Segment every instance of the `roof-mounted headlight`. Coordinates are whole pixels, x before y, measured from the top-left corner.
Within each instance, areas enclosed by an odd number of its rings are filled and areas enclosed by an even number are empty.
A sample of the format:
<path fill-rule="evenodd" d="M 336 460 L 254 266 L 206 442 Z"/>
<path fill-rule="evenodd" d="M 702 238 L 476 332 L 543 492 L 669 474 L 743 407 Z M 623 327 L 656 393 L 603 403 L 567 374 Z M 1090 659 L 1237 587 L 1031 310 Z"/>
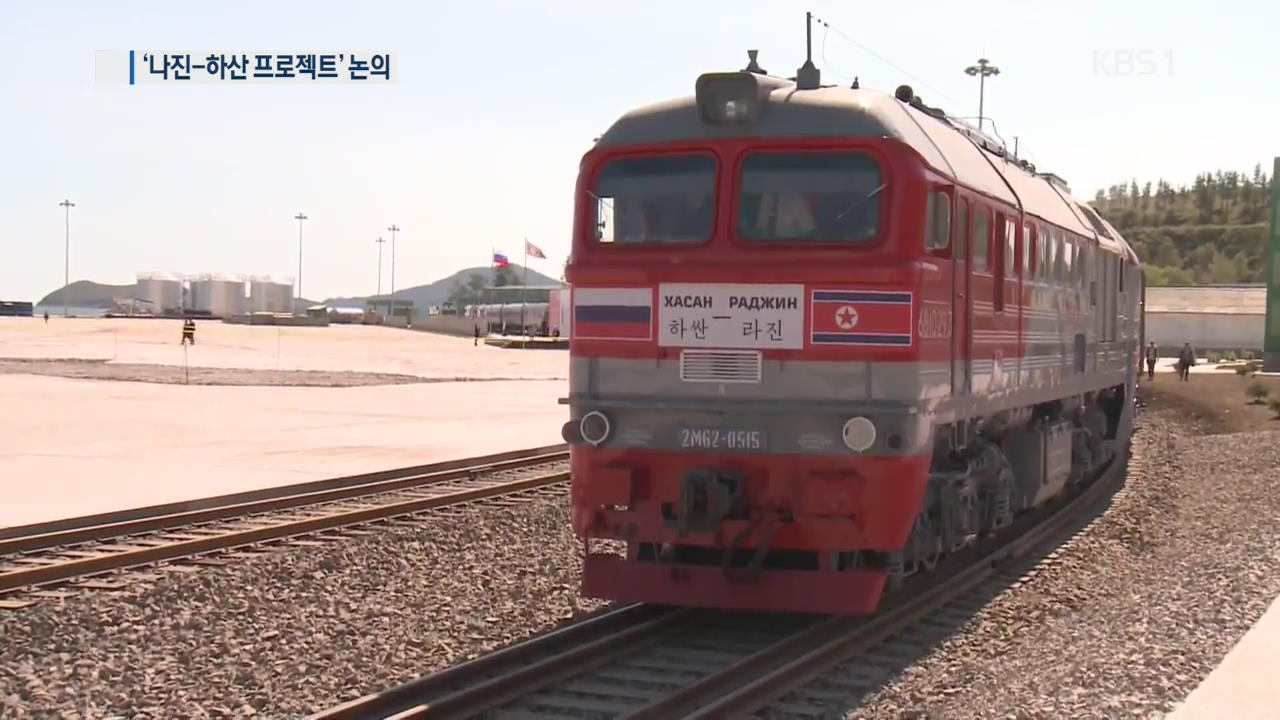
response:
<path fill-rule="evenodd" d="M 761 99 L 759 76 L 750 72 L 712 73 L 701 75 L 697 81 L 695 90 L 697 103 L 703 121 L 708 124 L 718 125 L 751 124 L 756 120 Z"/>

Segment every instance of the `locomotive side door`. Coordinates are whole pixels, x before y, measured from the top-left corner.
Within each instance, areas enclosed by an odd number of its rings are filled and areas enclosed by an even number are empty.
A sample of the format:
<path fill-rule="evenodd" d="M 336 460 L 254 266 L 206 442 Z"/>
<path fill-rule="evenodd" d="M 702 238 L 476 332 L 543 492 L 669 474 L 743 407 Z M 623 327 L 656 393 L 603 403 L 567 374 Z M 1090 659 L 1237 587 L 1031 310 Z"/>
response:
<path fill-rule="evenodd" d="M 952 395 L 968 394 L 972 387 L 972 338 L 970 330 L 971 287 L 970 278 L 971 244 L 969 240 L 969 199 L 958 195 L 955 199 L 955 221 L 952 225 L 953 239 L 952 290 Z"/>

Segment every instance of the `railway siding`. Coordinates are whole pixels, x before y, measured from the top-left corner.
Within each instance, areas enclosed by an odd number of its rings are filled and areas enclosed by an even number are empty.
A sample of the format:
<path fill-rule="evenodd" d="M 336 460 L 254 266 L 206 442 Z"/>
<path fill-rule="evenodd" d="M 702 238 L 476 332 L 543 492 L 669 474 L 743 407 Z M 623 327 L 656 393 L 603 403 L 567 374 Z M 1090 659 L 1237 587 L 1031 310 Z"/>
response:
<path fill-rule="evenodd" d="M 299 716 L 371 693 L 537 634 L 602 605 L 577 599 L 578 553 L 562 498 L 505 506 L 474 506 L 436 510 L 427 521 L 391 524 L 338 542 L 246 554 L 225 566 L 195 573 L 168 573 L 117 591 L 77 595 L 0 617 L 0 715 L 23 718 L 65 714 L 147 716 Z M 1280 465 L 1275 434 L 1200 435 L 1224 428 L 1146 391 L 1151 407 L 1141 416 L 1130 483 L 1108 512 L 1040 568 L 1009 567 L 996 591 L 981 588 L 930 620 L 772 704 L 768 717 L 803 717 L 819 706 L 826 717 L 1000 717 L 1016 707 L 1033 716 L 1101 717 L 1170 707 L 1183 698 L 1280 591 L 1280 511 L 1269 479 Z"/>
<path fill-rule="evenodd" d="M 467 502 L 490 500 L 504 495 L 533 492 L 569 481 L 566 449 L 537 448 L 527 451 L 486 457 L 470 463 L 442 463 L 436 466 L 417 467 L 206 500 L 196 508 L 167 506 L 38 526 L 32 532 L 0 539 L 0 594 L 24 594 L 31 599 L 0 598 L 0 609 L 21 609 L 50 594 L 41 587 L 66 583 L 75 588 L 116 589 L 118 578 L 103 581 L 101 575 L 177 560 L 195 559 L 196 564 L 218 564 L 205 555 L 252 548 L 262 542 L 287 541 L 314 534 L 339 530 L 350 533 L 352 526 L 395 518 Z"/>

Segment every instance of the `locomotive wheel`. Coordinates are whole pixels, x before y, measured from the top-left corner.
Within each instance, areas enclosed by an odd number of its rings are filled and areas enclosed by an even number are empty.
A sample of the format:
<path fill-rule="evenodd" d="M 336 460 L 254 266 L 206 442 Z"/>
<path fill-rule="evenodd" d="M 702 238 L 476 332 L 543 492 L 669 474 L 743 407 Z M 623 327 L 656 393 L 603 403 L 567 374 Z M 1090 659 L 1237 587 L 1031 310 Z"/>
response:
<path fill-rule="evenodd" d="M 886 554 L 886 570 L 888 575 L 887 586 L 889 590 L 895 590 L 901 587 L 905 580 L 909 576 L 904 561 L 904 553 L 900 550 Z"/>
<path fill-rule="evenodd" d="M 935 538 L 935 546 L 932 552 L 925 555 L 918 560 L 918 567 L 926 571 L 931 571 L 935 569 L 938 563 L 945 554 L 940 538 Z"/>

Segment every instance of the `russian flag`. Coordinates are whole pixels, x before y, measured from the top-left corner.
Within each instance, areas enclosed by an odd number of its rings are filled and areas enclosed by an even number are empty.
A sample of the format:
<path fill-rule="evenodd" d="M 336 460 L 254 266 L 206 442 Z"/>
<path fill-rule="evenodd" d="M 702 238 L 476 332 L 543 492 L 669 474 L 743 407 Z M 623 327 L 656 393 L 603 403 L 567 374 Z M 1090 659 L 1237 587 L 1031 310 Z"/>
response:
<path fill-rule="evenodd" d="M 574 287 L 571 294 L 573 305 L 573 334 L 575 338 L 593 340 L 648 341 L 652 339 L 652 305 L 653 293 L 651 288 L 592 288 Z"/>
<path fill-rule="evenodd" d="M 492 256 L 492 264 L 497 267 L 505 267 L 510 264 L 506 255 L 495 251 Z"/>
<path fill-rule="evenodd" d="M 828 344 L 878 346 L 912 346 L 913 293 L 908 291 L 815 290 L 812 292 L 810 341 L 814 344 Z"/>

